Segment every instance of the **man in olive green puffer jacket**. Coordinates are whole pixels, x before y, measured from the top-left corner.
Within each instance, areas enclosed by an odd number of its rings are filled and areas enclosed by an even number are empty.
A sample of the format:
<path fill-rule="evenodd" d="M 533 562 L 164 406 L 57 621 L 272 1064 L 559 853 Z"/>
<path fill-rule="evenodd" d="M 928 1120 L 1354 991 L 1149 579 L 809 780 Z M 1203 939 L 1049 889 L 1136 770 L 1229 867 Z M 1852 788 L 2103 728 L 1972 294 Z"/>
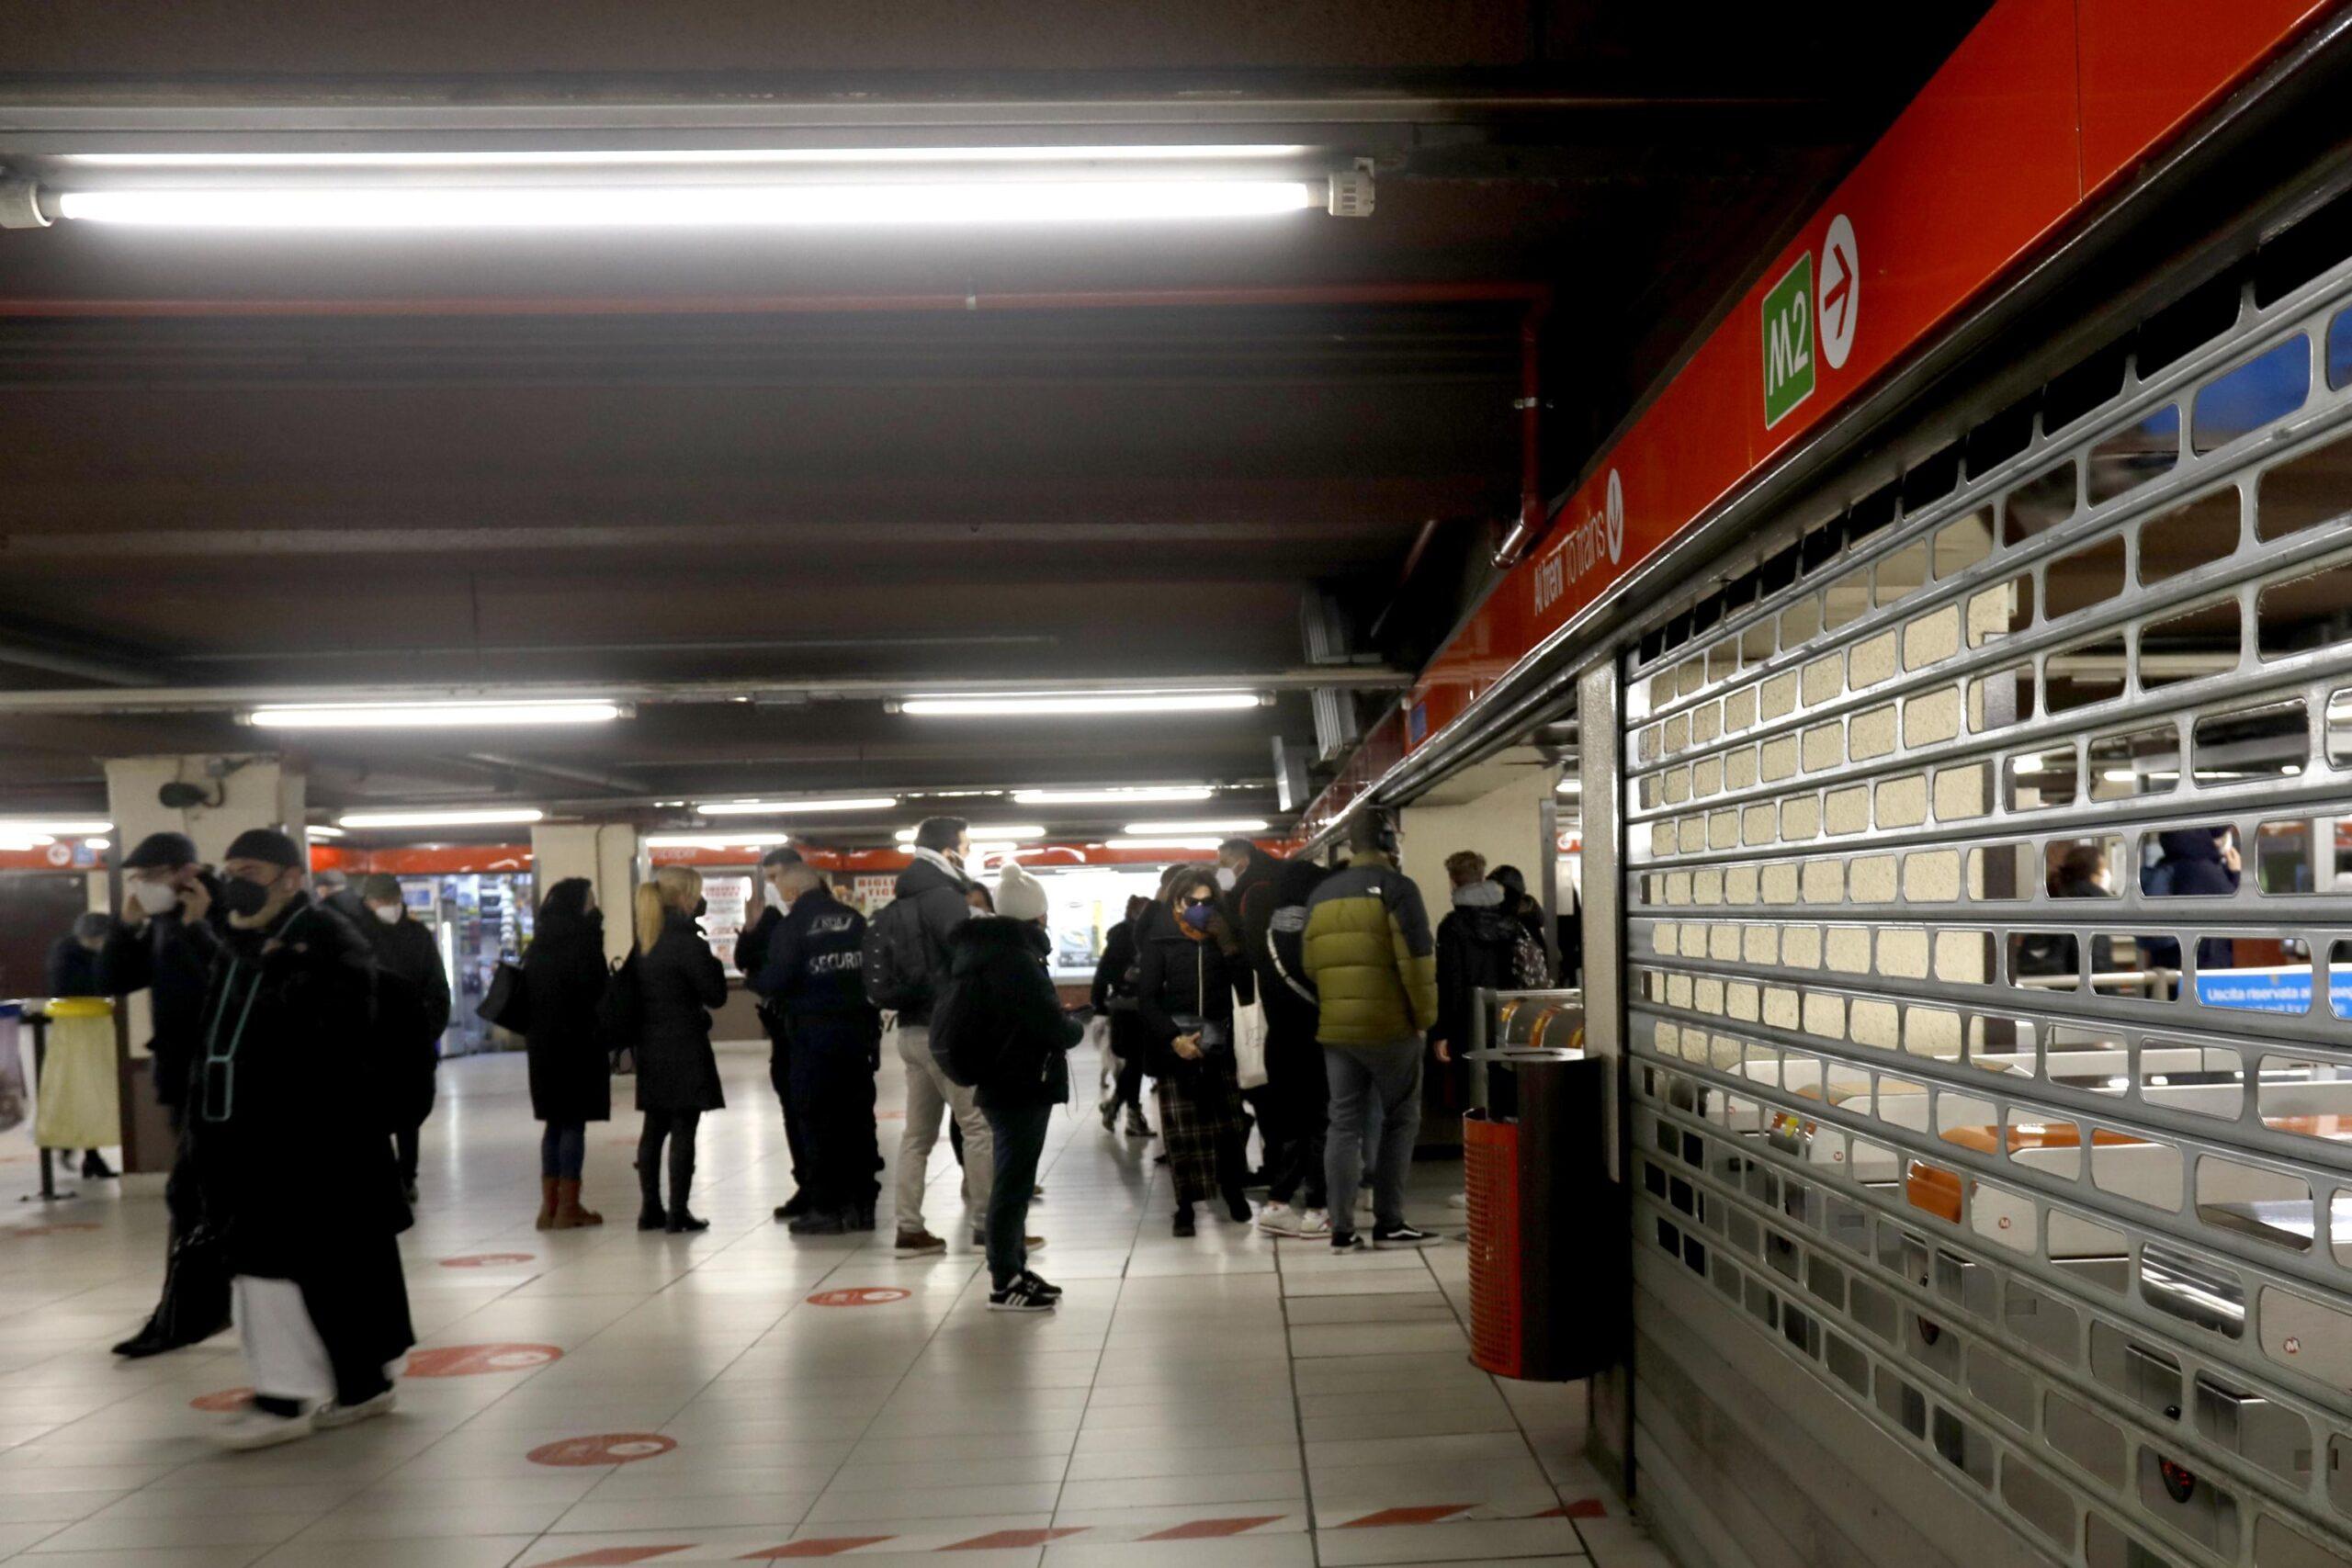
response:
<path fill-rule="evenodd" d="M 1353 1205 L 1368 1134 L 1376 1144 L 1374 1180 L 1375 1247 L 1420 1246 L 1435 1238 L 1405 1224 L 1404 1185 L 1419 1125 L 1423 1034 L 1436 1021 L 1438 1004 L 1433 937 L 1421 894 L 1396 865 L 1396 828 L 1385 813 L 1368 807 L 1351 825 L 1351 863 L 1318 885 L 1308 900 L 1303 960 L 1318 998 L 1318 1028 L 1330 1090 L 1330 1128 L 1325 1151 L 1335 1250 L 1354 1250 L 1363 1245 L 1353 1232 Z"/>

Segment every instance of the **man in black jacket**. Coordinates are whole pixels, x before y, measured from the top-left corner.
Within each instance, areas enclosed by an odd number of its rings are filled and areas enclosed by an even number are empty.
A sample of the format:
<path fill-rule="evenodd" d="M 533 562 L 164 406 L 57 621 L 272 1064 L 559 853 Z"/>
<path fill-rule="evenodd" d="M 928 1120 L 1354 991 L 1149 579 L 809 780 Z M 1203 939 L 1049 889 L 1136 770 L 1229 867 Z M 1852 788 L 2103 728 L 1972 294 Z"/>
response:
<path fill-rule="evenodd" d="M 412 1223 L 390 1157 L 389 1098 L 398 1068 L 374 1050 L 376 965 L 364 935 L 303 892 L 302 852 L 284 832 L 260 828 L 239 835 L 222 862 L 220 900 L 225 930 L 206 923 L 213 898 L 200 888 L 187 896 L 188 940 L 209 964 L 188 1125 L 208 1220 L 221 1226 L 234 1282 L 235 1310 L 255 1395 L 219 1439 L 232 1449 L 260 1448 L 388 1413 L 395 1402 L 388 1370 L 413 1343 L 396 1235 Z"/>
<path fill-rule="evenodd" d="M 407 1202 L 416 1203 L 421 1126 L 433 1109 L 440 1042 L 451 1018 L 451 993 L 438 947 L 424 925 L 409 916 L 397 877 L 374 873 L 364 879 L 357 891 L 368 919 L 363 930 L 374 949 L 380 978 L 407 988 L 401 1015 L 413 1028 L 415 1038 L 410 1045 L 422 1070 L 401 1074 L 401 1082 L 413 1084 L 420 1091 L 409 1104 L 396 1108 L 395 1156 Z"/>
<path fill-rule="evenodd" d="M 1512 908 L 1510 889 L 1487 877 L 1485 859 L 1476 852 L 1463 851 L 1450 855 L 1444 863 L 1452 885 L 1451 910 L 1439 924 L 1435 937 L 1439 998 L 1438 1020 L 1430 1035 L 1430 1049 L 1441 1067 L 1449 1066 L 1469 1048 L 1476 992 L 1480 989 L 1507 990 L 1516 988 L 1513 962 L 1523 924 Z"/>
<path fill-rule="evenodd" d="M 933 1006 L 948 977 L 950 942 L 975 911 L 968 900 L 973 885 L 962 870 L 969 847 L 968 824 L 957 818 L 932 818 L 917 826 L 911 863 L 896 882 L 896 901 L 912 901 L 929 983 L 923 999 L 898 1008 L 898 1051 L 906 1073 L 906 1105 L 896 1179 L 897 1250 L 907 1257 L 944 1251 L 946 1242 L 928 1231 L 922 1213 L 929 1162 L 945 1115 L 953 1113 L 965 1137 L 964 1191 L 973 1217 L 973 1239 L 978 1246 L 993 1181 L 994 1158 L 990 1130 L 971 1089 L 954 1084 L 935 1062 L 930 1038 Z"/>
<path fill-rule="evenodd" d="M 806 1132 L 790 1092 L 790 1041 L 786 1018 L 763 996 L 757 1010 L 771 1045 L 770 1079 L 781 1107 L 796 1192 L 773 1211 L 777 1221 L 791 1221 L 808 1212 L 810 1170 Z M 766 966 L 772 942 L 790 901 L 778 891 L 778 882 L 788 868 L 804 863 L 801 852 L 788 846 L 776 846 L 762 858 L 754 886 L 754 898 L 762 908 L 758 917 L 739 936 L 732 964 L 748 983 Z"/>
<path fill-rule="evenodd" d="M 1063 1010 L 1046 964 L 1051 949 L 1045 924 L 1048 905 L 1044 886 L 1014 864 L 1007 864 L 997 886 L 997 915 L 974 919 L 958 929 L 953 941 L 951 975 L 933 1019 L 940 1048 L 971 1082 L 990 1125 L 995 1169 L 985 1229 L 992 1311 L 1045 1312 L 1057 1306 L 1062 1292 L 1028 1269 L 1027 1213 L 1052 1109 L 1069 1099 L 1067 1053 L 1082 1032 Z"/>
<path fill-rule="evenodd" d="M 807 1198 L 806 1211 L 790 1218 L 794 1235 L 833 1235 L 873 1229 L 877 1194 L 874 1070 L 880 1032 L 879 1012 L 867 1001 L 860 968 L 866 920 L 857 911 L 835 898 L 821 874 L 803 863 L 785 865 L 774 884 L 780 917 L 765 944 L 765 962 L 747 981 L 789 1041 L 786 1111 L 805 1130 L 808 1174 L 798 1191 Z"/>
<path fill-rule="evenodd" d="M 116 1354 L 137 1359 L 197 1343 L 230 1325 L 230 1282 L 216 1239 L 203 1225 L 201 1193 L 191 1162 L 186 1131 L 186 1107 L 202 1027 L 202 1003 L 209 977 L 209 954 L 188 940 L 190 926 L 220 919 L 215 897 L 219 885 L 200 864 L 194 841 L 179 832 L 157 832 L 141 840 L 125 859 L 122 917 L 97 956 L 100 987 L 110 996 L 151 990 L 152 1035 L 149 1043 L 153 1088 L 179 1143 L 164 1192 L 171 1226 L 166 1274 L 160 1303 L 138 1334 L 112 1347 Z M 188 906 L 195 890 L 201 890 L 209 916 L 189 917 Z"/>

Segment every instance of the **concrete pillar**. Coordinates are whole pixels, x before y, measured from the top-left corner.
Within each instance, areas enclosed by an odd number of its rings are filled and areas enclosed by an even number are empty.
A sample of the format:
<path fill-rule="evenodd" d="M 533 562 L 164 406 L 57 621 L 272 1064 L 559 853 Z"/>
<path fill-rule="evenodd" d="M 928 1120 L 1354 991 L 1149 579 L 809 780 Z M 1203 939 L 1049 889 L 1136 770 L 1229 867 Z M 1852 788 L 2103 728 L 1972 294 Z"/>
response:
<path fill-rule="evenodd" d="M 1629 1118 L 1623 971 L 1622 735 L 1623 721 L 1622 677 L 1616 660 L 1604 655 L 1578 677 L 1578 713 L 1582 884 L 1581 932 L 1585 966 L 1586 1051 L 1615 1064 L 1613 1089 L 1606 1096 L 1606 1164 L 1619 1189 L 1611 1212 L 1625 1213 L 1631 1167 L 1623 1131 Z M 1589 1386 L 1587 1457 L 1622 1492 L 1630 1492 L 1634 1479 L 1632 1340 L 1629 1327 L 1620 1341 L 1620 1361 L 1596 1374 Z M 1625 1289 L 1630 1292 L 1631 1258 L 1626 1258 Z"/>
<path fill-rule="evenodd" d="M 598 906 L 605 910 L 607 960 L 616 962 L 627 956 L 630 946 L 630 897 L 647 869 L 639 829 L 628 823 L 535 825 L 532 834 L 534 886 L 536 896 L 542 899 L 557 881 L 584 876 L 594 886 Z"/>
<path fill-rule="evenodd" d="M 1549 765 L 1498 764 L 1472 771 L 1401 810 L 1399 818 L 1404 871 L 1419 886 L 1434 924 L 1450 907 L 1450 879 L 1443 867 L 1446 856 L 1466 848 L 1484 855 L 1490 866 L 1511 864 L 1525 874 L 1531 893 L 1540 890 L 1544 868 L 1555 851 L 1544 833 L 1544 807 L 1558 775 Z"/>
<path fill-rule="evenodd" d="M 122 856 L 152 832 L 178 831 L 193 839 L 201 861 L 216 865 L 236 836 L 254 827 L 275 827 L 302 839 L 306 795 L 304 776 L 274 756 L 163 755 L 109 759 L 105 762 L 113 846 L 109 864 L 119 866 Z M 174 1145 L 166 1119 L 154 1097 L 147 1043 L 153 1028 L 148 995 L 135 994 L 121 1013 L 128 1062 L 122 1083 L 123 1149 L 126 1172 L 156 1179 L 170 1168 Z M 187 784 L 203 791 L 206 804 L 167 807 L 158 795 L 171 784 Z M 108 877 L 106 898 L 119 896 L 119 886 Z"/>

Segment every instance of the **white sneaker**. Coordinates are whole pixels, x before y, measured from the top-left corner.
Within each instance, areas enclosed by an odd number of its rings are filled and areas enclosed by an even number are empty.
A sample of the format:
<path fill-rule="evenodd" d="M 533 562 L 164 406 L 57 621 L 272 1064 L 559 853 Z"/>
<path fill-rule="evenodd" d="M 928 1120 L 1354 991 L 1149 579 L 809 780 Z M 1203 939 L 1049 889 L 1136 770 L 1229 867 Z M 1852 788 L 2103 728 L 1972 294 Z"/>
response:
<path fill-rule="evenodd" d="M 1455 1193 L 1448 1196 L 1447 1202 L 1450 1208 L 1456 1210 L 1466 1210 L 1468 1201 L 1466 1193 Z"/>
<path fill-rule="evenodd" d="M 1331 1224 L 1328 1210 L 1307 1210 L 1301 1213 L 1295 1235 L 1303 1239 L 1329 1241 L 1331 1232 Z"/>
<path fill-rule="evenodd" d="M 369 1418 L 390 1414 L 397 1406 L 397 1391 L 389 1387 L 379 1393 L 357 1404 L 346 1406 L 331 1400 L 319 1406 L 312 1416 L 313 1425 L 321 1428 L 334 1428 L 353 1425 Z"/>
<path fill-rule="evenodd" d="M 279 1416 L 249 1405 L 233 1418 L 212 1432 L 213 1440 L 226 1449 L 242 1451 L 256 1450 L 297 1440 L 314 1434 L 313 1416 L 308 1412 L 293 1416 Z"/>
<path fill-rule="evenodd" d="M 1299 1215 L 1285 1203 L 1270 1201 L 1260 1208 L 1256 1219 L 1256 1227 L 1262 1233 L 1279 1237 L 1295 1238 L 1301 1235 Z"/>

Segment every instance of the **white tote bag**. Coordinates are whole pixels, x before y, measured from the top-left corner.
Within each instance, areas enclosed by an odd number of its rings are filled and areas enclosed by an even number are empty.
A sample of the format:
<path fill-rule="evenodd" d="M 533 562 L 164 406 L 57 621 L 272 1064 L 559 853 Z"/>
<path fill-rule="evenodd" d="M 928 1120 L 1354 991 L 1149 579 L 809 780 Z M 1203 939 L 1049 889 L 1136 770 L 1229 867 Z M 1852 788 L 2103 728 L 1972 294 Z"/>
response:
<path fill-rule="evenodd" d="M 1245 1006 L 1237 1006 L 1233 1018 L 1233 1041 L 1238 1087 L 1245 1090 L 1263 1086 L 1268 1082 L 1266 1061 L 1267 1023 L 1261 1004 L 1254 1000 Z"/>

